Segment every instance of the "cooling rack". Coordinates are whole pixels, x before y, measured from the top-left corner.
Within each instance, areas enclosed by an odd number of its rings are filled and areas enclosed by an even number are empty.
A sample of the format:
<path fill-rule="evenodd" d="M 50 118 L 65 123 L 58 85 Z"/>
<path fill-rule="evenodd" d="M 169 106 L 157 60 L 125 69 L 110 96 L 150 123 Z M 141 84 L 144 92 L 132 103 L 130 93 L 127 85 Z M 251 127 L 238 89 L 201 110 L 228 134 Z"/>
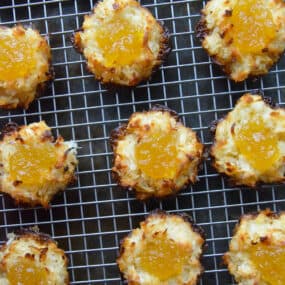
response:
<path fill-rule="evenodd" d="M 96 1 L 50 0 L 1 0 L 0 5 L 0 23 L 9 26 L 18 23 L 35 26 L 43 35 L 48 35 L 48 40 L 52 48 L 53 62 L 56 77 L 45 95 L 34 102 L 27 111 L 0 111 L 0 124 L 2 128 L 9 120 L 22 124 L 45 120 L 53 129 L 54 134 L 61 134 L 64 138 L 74 140 L 78 143 L 79 163 L 77 171 L 78 178 L 77 183 L 53 199 L 50 209 L 16 207 L 8 197 L 0 195 L 0 242 L 4 242 L 8 233 L 20 228 L 38 225 L 40 230 L 51 235 L 66 252 L 69 258 L 69 268 L 71 284 L 123 284 L 115 262 L 118 252 L 119 241 L 142 221 L 150 211 L 159 208 L 171 212 L 185 212 L 192 216 L 195 222 L 206 231 L 207 245 L 203 259 L 205 270 L 199 284 L 235 284 L 222 263 L 221 257 L 227 248 L 234 226 L 241 214 L 266 208 L 276 211 L 285 209 L 285 195 L 284 186 L 278 185 L 262 187 L 257 191 L 232 187 L 211 168 L 209 160 L 204 161 L 203 169 L 199 172 L 199 182 L 183 191 L 175 198 L 144 203 L 136 201 L 132 195 L 117 187 L 111 176 L 112 153 L 109 142 L 110 131 L 127 120 L 133 112 L 150 108 L 154 104 L 163 104 L 177 111 L 185 124 L 197 131 L 202 142 L 209 147 L 212 141 L 209 126 L 212 121 L 220 118 L 232 108 L 236 100 L 245 92 L 260 89 L 282 106 L 285 102 L 285 61 L 284 56 L 268 75 L 258 80 L 236 84 L 228 80 L 210 60 L 195 37 L 194 29 L 199 17 L 199 12 L 207 1 L 195 0 L 141 0 L 142 4 L 151 10 L 155 17 L 163 21 L 170 31 L 172 42 L 172 51 L 168 59 L 150 81 L 140 85 L 133 90 L 123 89 L 117 92 L 105 90 L 86 70 L 83 58 L 72 48 L 70 38 L 73 31 L 81 26 L 84 14 L 90 12 Z"/>

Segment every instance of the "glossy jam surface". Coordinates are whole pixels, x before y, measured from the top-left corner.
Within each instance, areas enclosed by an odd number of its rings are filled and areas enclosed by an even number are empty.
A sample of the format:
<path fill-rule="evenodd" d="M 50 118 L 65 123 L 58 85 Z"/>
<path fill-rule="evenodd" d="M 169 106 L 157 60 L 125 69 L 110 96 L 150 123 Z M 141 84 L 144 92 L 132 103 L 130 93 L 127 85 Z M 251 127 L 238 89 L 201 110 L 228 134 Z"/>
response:
<path fill-rule="evenodd" d="M 236 47 L 241 53 L 255 53 L 259 54 L 262 53 L 262 49 L 264 49 L 276 35 L 276 31 L 271 12 L 264 7 L 264 1 L 260 0 L 238 0 L 232 11 L 232 16 L 226 17 L 226 21 L 229 21 L 233 26 L 233 28 L 229 34 L 227 35 L 228 39 L 232 39 L 232 45 Z"/>
<path fill-rule="evenodd" d="M 23 259 L 19 259 L 19 262 L 13 264 L 13 265 L 9 266 L 7 273 L 7 279 L 8 279 L 10 283 L 8 284 L 13 285 L 46 285 L 48 281 L 48 276 L 47 272 L 44 268 L 40 267 L 39 267 L 31 260 Z"/>
<path fill-rule="evenodd" d="M 140 263 L 140 267 L 146 272 L 158 278 L 162 281 L 172 278 L 182 273 L 183 267 L 187 262 L 188 259 L 190 259 L 190 250 L 186 250 L 171 240 L 166 238 L 161 238 L 157 237 L 152 240 L 145 243 L 139 257 Z"/>
<path fill-rule="evenodd" d="M 51 169 L 55 167 L 57 161 L 57 157 L 54 144 L 48 143 L 31 143 L 20 144 L 20 142 L 17 146 L 17 151 L 10 156 L 9 161 L 10 171 L 9 169 L 10 176 L 13 181 L 17 180 L 26 185 L 40 185 L 46 181 L 46 177 L 50 174 Z"/>
<path fill-rule="evenodd" d="M 274 134 L 270 128 L 266 126 L 264 120 L 260 117 L 252 117 L 249 122 L 244 122 L 237 128 L 235 128 L 235 143 L 238 149 L 239 154 L 243 155 L 249 164 L 255 169 L 262 173 L 271 168 L 274 163 L 279 159 L 280 155 L 278 145 L 278 137 Z"/>
<path fill-rule="evenodd" d="M 176 147 L 176 131 L 172 131 L 167 133 L 160 132 L 154 133 L 149 133 L 140 141 L 136 147 L 135 151 L 135 155 L 138 167 L 141 171 L 150 177 L 155 179 L 159 179 L 163 178 L 168 179 L 173 179 L 179 168 L 178 158 L 177 160 L 178 151 Z"/>
<path fill-rule="evenodd" d="M 104 23 L 101 28 L 97 29 L 95 38 L 101 51 L 103 52 L 103 56 L 107 67 L 118 66 L 122 66 L 126 65 L 131 64 L 136 60 L 143 51 L 144 31 L 140 26 L 136 25 L 130 21 L 119 15 L 116 15 L 113 19 Z"/>
<path fill-rule="evenodd" d="M 258 245 L 253 245 L 245 251 L 249 254 L 250 261 L 251 260 L 255 267 L 259 272 L 263 281 L 270 285 L 285 285 L 285 274 L 284 270 L 285 260 L 285 246 L 272 246 L 261 244 L 256 244 Z"/>
<path fill-rule="evenodd" d="M 0 36 L 0 59 L 1 57 L 0 66 L 0 80 L 5 81 L 14 80 L 18 78 L 24 78 L 32 72 L 33 72 L 36 66 L 35 51 L 31 47 L 31 45 L 25 37 L 23 36 L 16 37 Z"/>

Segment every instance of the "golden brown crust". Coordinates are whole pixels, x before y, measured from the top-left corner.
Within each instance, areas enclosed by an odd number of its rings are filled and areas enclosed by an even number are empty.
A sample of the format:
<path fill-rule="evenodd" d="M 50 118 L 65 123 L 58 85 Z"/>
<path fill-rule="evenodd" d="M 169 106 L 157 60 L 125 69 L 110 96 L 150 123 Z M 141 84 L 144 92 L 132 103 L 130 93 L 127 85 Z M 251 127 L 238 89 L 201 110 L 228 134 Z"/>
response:
<path fill-rule="evenodd" d="M 81 28 L 75 32 L 72 38 L 73 45 L 76 50 L 84 55 L 87 61 L 87 67 L 101 83 L 109 85 L 110 87 L 123 86 L 136 86 L 142 81 L 149 79 L 153 73 L 158 69 L 170 51 L 169 34 L 167 28 L 160 22 L 154 19 L 150 12 L 145 8 L 140 6 L 139 2 L 132 0 L 106 0 L 100 1 L 94 6 L 93 12 L 89 15 L 86 15 L 82 28 Z M 141 22 L 145 21 L 146 30 L 145 37 L 143 44 L 145 48 L 145 53 L 143 57 L 137 59 L 134 63 L 123 66 L 119 66 L 113 65 L 109 67 L 105 65 L 104 60 L 100 54 L 100 48 L 95 45 L 97 50 L 90 53 L 88 50 L 91 43 L 94 45 L 94 40 L 90 41 L 85 33 L 89 32 L 93 29 L 96 30 L 96 28 L 92 26 L 98 21 L 101 25 L 105 25 L 105 19 L 119 15 L 128 9 L 130 7 L 135 7 L 136 11 L 141 17 Z M 129 15 L 130 24 L 132 20 L 132 14 Z M 158 50 L 152 48 L 158 44 Z M 104 13 L 103 19 L 100 14 Z"/>
<path fill-rule="evenodd" d="M 14 109 L 19 107 L 22 108 L 27 109 L 32 101 L 37 97 L 42 95 L 45 91 L 47 86 L 54 77 L 54 73 L 51 64 L 51 51 L 45 38 L 41 37 L 38 31 L 28 27 L 26 28 L 20 25 L 11 28 L 4 26 L 0 26 L 0 36 L 3 35 L 17 38 L 26 37 L 31 43 L 31 49 L 33 49 L 37 63 L 37 67 L 28 75 L 24 78 L 18 78 L 14 80 L 0 81 L 0 107 L 4 109 Z"/>
<path fill-rule="evenodd" d="M 38 123 L 34 123 L 27 126 L 19 126 L 13 122 L 6 125 L 1 133 L 0 148 L 0 188 L 1 192 L 5 193 L 12 197 L 16 203 L 33 206 L 38 205 L 48 208 L 50 201 L 57 192 L 62 191 L 70 184 L 74 182 L 76 178 L 74 174 L 75 168 L 77 164 L 76 153 L 76 144 L 73 142 L 64 142 L 64 139 L 59 136 L 56 140 L 52 135 L 51 130 L 43 121 Z M 38 186 L 37 184 L 33 185 L 28 185 L 19 180 L 12 181 L 9 174 L 9 157 L 17 151 L 16 144 L 24 144 L 35 141 L 39 144 L 48 144 L 52 143 L 55 147 L 56 156 L 57 156 L 56 164 L 50 171 L 44 185 Z"/>
<path fill-rule="evenodd" d="M 276 63 L 284 51 L 285 45 L 285 3 L 281 0 L 268 0 L 264 1 L 264 6 L 266 6 L 268 10 L 272 12 L 273 18 L 277 33 L 277 35 L 262 51 L 261 55 L 253 54 L 244 54 L 232 46 L 232 41 L 228 41 L 232 32 L 233 26 L 225 26 L 221 23 L 224 21 L 222 20 L 232 16 L 233 7 L 238 0 L 210 0 L 201 12 L 201 18 L 196 27 L 196 32 L 197 36 L 201 41 L 203 47 L 211 57 L 214 63 L 218 64 L 225 73 L 233 80 L 237 82 L 243 81 L 249 77 L 256 77 L 266 74 L 275 62 Z"/>
<path fill-rule="evenodd" d="M 137 199 L 142 200 L 153 198 L 163 198 L 175 195 L 179 191 L 185 188 L 187 185 L 196 181 L 198 172 L 198 167 L 202 159 L 203 150 L 203 146 L 198 139 L 195 133 L 189 128 L 184 127 L 179 118 L 176 112 L 166 107 L 157 105 L 148 111 L 139 112 L 132 114 L 127 124 L 125 124 L 112 131 L 110 137 L 114 155 L 113 166 L 112 170 L 114 178 L 121 187 L 134 191 Z M 172 130 L 177 132 L 179 138 L 181 134 L 187 138 L 184 146 L 180 144 L 180 139 L 177 140 L 177 144 L 182 148 L 179 159 L 180 167 L 173 179 L 154 179 L 142 173 L 136 165 L 136 160 L 133 156 L 133 151 L 140 140 L 149 132 L 159 126 L 165 125 L 165 132 Z"/>
<path fill-rule="evenodd" d="M 147 241 L 151 241 L 157 237 L 169 239 L 187 248 L 192 248 L 191 265 L 184 271 L 180 275 L 165 281 L 163 284 L 169 284 L 168 282 L 179 285 L 192 285 L 197 284 L 200 277 L 204 270 L 201 261 L 205 241 L 204 236 L 204 231 L 199 227 L 193 223 L 192 218 L 188 215 L 183 213 L 179 214 L 171 214 L 161 210 L 157 210 L 150 213 L 145 220 L 140 223 L 140 228 L 135 229 L 120 241 L 120 251 L 117 260 L 118 265 L 123 278 L 125 278 L 128 284 L 139 285 L 157 285 L 163 283 L 154 276 L 148 276 L 148 273 L 143 270 L 137 262 L 137 256 L 142 248 L 142 244 Z"/>
<path fill-rule="evenodd" d="M 39 266 L 44 267 L 49 277 L 49 281 L 53 284 L 69 285 L 69 276 L 67 271 L 68 259 L 63 250 L 57 247 L 57 244 L 48 234 L 40 233 L 37 227 L 22 229 L 12 234 L 8 235 L 9 239 L 0 249 L 0 283 L 5 285 L 10 284 L 7 278 L 7 273 L 9 269 L 9 266 L 19 259 L 23 260 L 29 260 L 36 263 Z"/>
<path fill-rule="evenodd" d="M 241 121 L 250 120 L 250 114 L 259 114 L 264 117 L 265 122 L 272 129 L 272 133 L 277 135 L 278 139 L 278 148 L 280 151 L 280 157 L 282 157 L 284 150 L 282 144 L 284 137 L 280 132 L 285 124 L 285 112 L 283 108 L 278 108 L 270 98 L 258 95 L 253 95 L 249 93 L 243 95 L 236 104 L 235 108 L 224 117 L 211 126 L 212 131 L 214 134 L 214 141 L 210 151 L 213 167 L 220 173 L 226 176 L 231 184 L 236 186 L 241 185 L 252 187 L 256 187 L 260 184 L 265 183 L 269 184 L 274 183 L 281 183 L 285 182 L 284 173 L 284 163 L 282 159 L 279 159 L 273 167 L 265 173 L 261 173 L 248 164 L 246 160 L 237 148 L 235 144 L 235 131 L 236 127 Z"/>

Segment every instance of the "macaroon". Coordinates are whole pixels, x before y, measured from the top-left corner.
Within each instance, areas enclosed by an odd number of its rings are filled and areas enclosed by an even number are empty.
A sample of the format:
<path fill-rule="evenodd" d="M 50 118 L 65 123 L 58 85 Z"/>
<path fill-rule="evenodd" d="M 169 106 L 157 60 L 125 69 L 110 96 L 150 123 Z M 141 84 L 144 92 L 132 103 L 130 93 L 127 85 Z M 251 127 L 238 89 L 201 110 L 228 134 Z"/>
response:
<path fill-rule="evenodd" d="M 115 178 L 120 186 L 134 191 L 138 199 L 143 200 L 153 197 L 158 198 L 162 198 L 173 195 L 185 187 L 190 183 L 196 183 L 200 163 L 203 156 L 203 146 L 200 142 L 195 132 L 190 128 L 184 126 L 180 120 L 176 112 L 163 106 L 155 106 L 148 111 L 138 112 L 131 115 L 127 124 L 122 125 L 116 129 L 111 133 L 111 143 L 114 154 L 114 161 L 112 170 Z"/>
<path fill-rule="evenodd" d="M 158 211 L 149 215 L 145 220 L 140 223 L 140 227 L 135 229 L 121 241 L 120 254 L 117 261 L 120 271 L 128 284 L 139 285 L 159 285 L 164 284 L 187 285 L 192 285 L 197 284 L 199 277 L 203 271 L 203 267 L 200 261 L 203 250 L 204 239 L 202 230 L 193 224 L 187 215 L 169 214 L 162 211 Z"/>
<path fill-rule="evenodd" d="M 163 60 L 170 51 L 169 42 L 169 36 L 166 28 L 158 21 L 153 16 L 148 9 L 141 6 L 137 0 L 104 0 L 98 2 L 95 6 L 92 13 L 85 16 L 81 29 L 74 33 L 73 40 L 74 47 L 86 57 L 88 70 L 94 74 L 96 79 L 105 84 L 127 86 L 136 86 L 142 81 L 149 79 L 153 72 L 162 64 Z"/>
<path fill-rule="evenodd" d="M 10 28 L 4 26 L 0 26 L 0 103 L 0 108 L 13 109 L 19 107 L 27 109 L 35 97 L 43 93 L 48 82 L 53 78 L 53 74 L 51 66 L 51 50 L 45 38 L 41 36 L 38 31 L 29 27 L 25 28 L 18 24 L 17 26 Z"/>
<path fill-rule="evenodd" d="M 205 7 L 201 13 L 201 18 L 197 26 L 197 35 L 201 40 L 203 47 L 212 58 L 214 62 L 220 65 L 229 78 L 237 82 L 247 79 L 249 76 L 254 77 L 266 74 L 269 70 L 278 60 L 283 53 L 285 48 L 285 2 L 280 0 L 212 0 L 207 2 Z"/>
<path fill-rule="evenodd" d="M 254 187 L 262 183 L 281 183 L 285 181 L 285 165 L 284 161 L 285 151 L 285 138 L 284 134 L 285 124 L 285 109 L 276 107 L 272 104 L 272 100 L 261 95 L 255 95 L 248 93 L 240 98 L 233 109 L 222 119 L 217 124 L 215 131 L 213 146 L 211 148 L 211 155 L 213 159 L 213 165 L 217 171 L 228 176 L 232 184 L 237 185 L 244 185 Z"/>
<path fill-rule="evenodd" d="M 51 200 L 56 193 L 65 189 L 69 184 L 75 180 L 75 169 L 78 162 L 76 156 L 77 144 L 72 141 L 65 142 L 60 135 L 56 140 L 52 135 L 51 130 L 43 120 L 41 122 L 20 126 L 14 123 L 10 123 L 6 125 L 2 132 L 2 137 L 0 141 L 0 191 L 9 195 L 18 203 L 22 203 L 30 206 L 41 205 L 44 207 L 48 207 Z"/>
<path fill-rule="evenodd" d="M 67 269 L 68 260 L 63 250 L 58 248 L 57 244 L 50 236 L 38 232 L 38 229 L 24 229 L 16 233 L 12 233 L 8 235 L 8 240 L 4 243 L 0 249 L 0 285 L 69 285 L 69 275 Z"/>
<path fill-rule="evenodd" d="M 284 263 L 285 265 L 285 247 L 284 243 L 285 237 L 285 212 L 274 213 L 269 210 L 264 210 L 257 213 L 243 215 L 240 220 L 235 229 L 234 234 L 230 242 L 229 250 L 224 256 L 224 261 L 230 272 L 234 277 L 237 283 L 241 285 L 253 284 L 268 285 L 268 284 L 281 285 L 285 284 Z"/>

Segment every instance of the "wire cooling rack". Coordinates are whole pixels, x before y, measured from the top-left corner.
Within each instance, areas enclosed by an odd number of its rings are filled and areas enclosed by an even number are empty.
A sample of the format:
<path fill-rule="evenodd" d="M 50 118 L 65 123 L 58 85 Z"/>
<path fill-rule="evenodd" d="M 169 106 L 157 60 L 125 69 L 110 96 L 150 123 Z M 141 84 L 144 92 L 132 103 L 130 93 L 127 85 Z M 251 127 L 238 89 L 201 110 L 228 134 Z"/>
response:
<path fill-rule="evenodd" d="M 239 84 L 229 81 L 210 60 L 195 37 L 194 29 L 205 1 L 197 0 L 142 0 L 141 3 L 152 11 L 156 18 L 163 20 L 170 32 L 172 39 L 172 51 L 167 61 L 149 82 L 140 85 L 132 90 L 125 89 L 117 93 L 108 91 L 94 80 L 92 75 L 86 71 L 84 59 L 71 47 L 70 37 L 73 31 L 81 26 L 84 14 L 90 12 L 96 1 L 50 0 L 1 0 L 0 5 L 0 22 L 4 25 L 13 25 L 17 23 L 35 26 L 43 35 L 47 35 L 52 48 L 53 64 L 56 76 L 46 95 L 35 101 L 27 111 L 18 110 L 9 112 L 0 111 L 0 121 L 1 127 L 10 120 L 22 124 L 45 120 L 53 129 L 54 134 L 60 133 L 64 138 L 77 141 L 79 148 L 78 182 L 54 199 L 49 210 L 16 207 L 10 199 L 5 196 L 0 195 L 0 239 L 2 243 L 6 240 L 7 233 L 23 227 L 38 225 L 41 231 L 50 234 L 68 254 L 71 284 L 121 284 L 120 275 L 115 262 L 118 252 L 119 241 L 142 221 L 149 211 L 159 208 L 171 212 L 185 212 L 193 216 L 195 222 L 205 230 L 207 238 L 207 246 L 203 259 L 205 271 L 199 284 L 235 284 L 222 263 L 221 257 L 226 250 L 233 228 L 241 214 L 269 207 L 276 211 L 285 209 L 285 195 L 284 186 L 264 186 L 258 192 L 248 189 L 233 188 L 212 169 L 208 159 L 199 174 L 199 182 L 183 191 L 176 197 L 161 202 L 151 201 L 144 203 L 137 201 L 125 191 L 117 187 L 111 177 L 112 154 L 109 142 L 109 135 L 111 130 L 127 120 L 133 112 L 150 108 L 155 103 L 164 104 L 177 111 L 182 117 L 185 124 L 196 131 L 204 144 L 209 146 L 213 140 L 208 127 L 212 121 L 221 117 L 231 109 L 238 98 L 247 90 L 262 89 L 265 95 L 270 96 L 282 106 L 285 102 L 285 63 L 284 56 L 268 75 L 260 79 Z"/>

